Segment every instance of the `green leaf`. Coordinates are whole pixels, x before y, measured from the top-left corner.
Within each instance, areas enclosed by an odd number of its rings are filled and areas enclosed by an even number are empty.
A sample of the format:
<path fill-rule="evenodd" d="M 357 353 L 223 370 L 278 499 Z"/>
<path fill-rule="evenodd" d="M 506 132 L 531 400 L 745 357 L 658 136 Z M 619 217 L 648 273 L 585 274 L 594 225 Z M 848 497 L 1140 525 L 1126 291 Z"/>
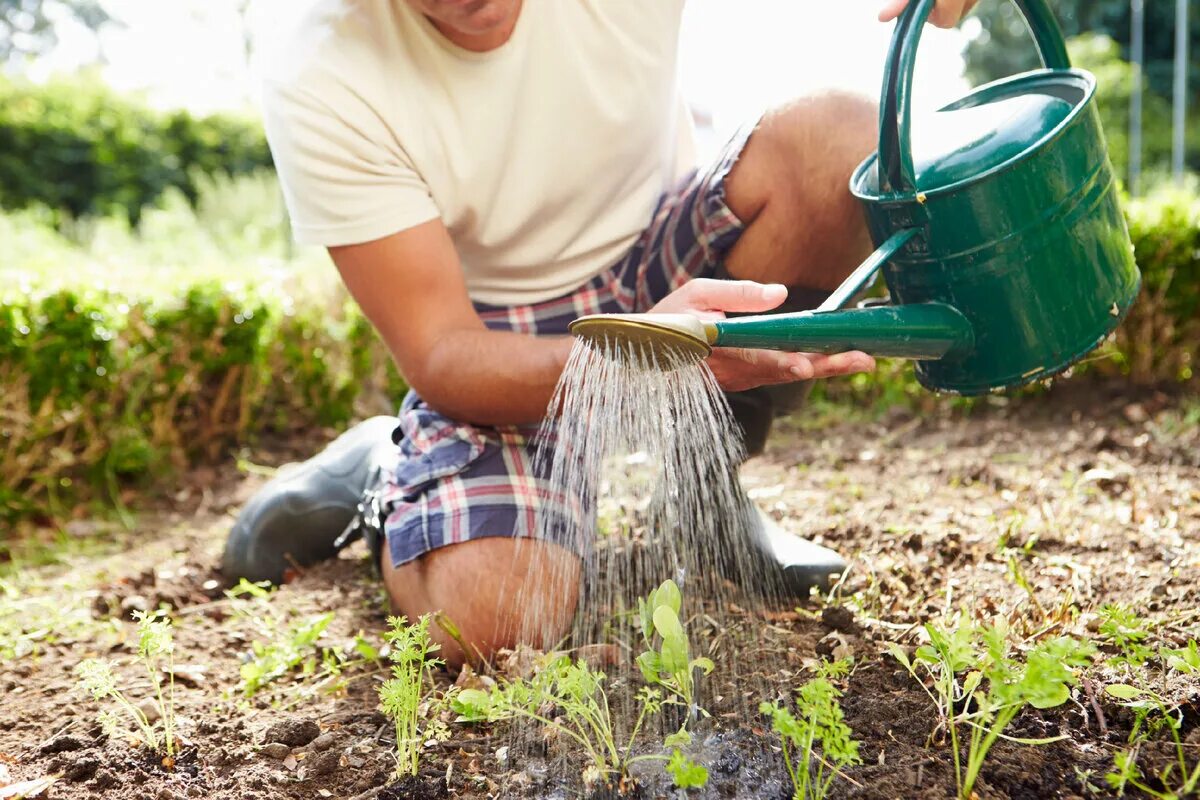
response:
<path fill-rule="evenodd" d="M 1105 692 L 1110 695 L 1119 699 L 1130 700 L 1146 695 L 1148 693 L 1143 690 L 1133 686 L 1125 684 L 1113 684 L 1105 686 Z"/>
<path fill-rule="evenodd" d="M 467 721 L 471 722 L 487 720 L 493 705 L 493 700 L 490 693 L 479 689 L 463 689 L 455 694 L 450 701 L 451 708 L 459 715 L 461 721 Z"/>
<path fill-rule="evenodd" d="M 711 659 L 704 657 L 697 657 L 690 662 L 689 667 L 691 669 L 701 669 L 704 675 L 709 675 L 714 670 L 715 666 Z"/>
<path fill-rule="evenodd" d="M 887 651 L 890 655 L 903 665 L 906 669 L 911 671 L 912 665 L 908 656 L 902 648 L 895 644 L 889 644 Z"/>
<path fill-rule="evenodd" d="M 672 776 L 675 786 L 682 789 L 703 787 L 708 781 L 708 772 L 706 768 L 683 755 L 682 751 L 675 749 L 666 767 L 667 772 Z"/>
<path fill-rule="evenodd" d="M 658 653 L 651 651 L 645 651 L 637 657 L 636 662 L 643 676 L 647 683 L 656 684 L 661 682 L 660 673 L 664 671 L 661 659 Z"/>
<path fill-rule="evenodd" d="M 686 634 L 675 610 L 669 605 L 659 605 L 654 612 L 654 627 L 663 640 L 660 653 L 663 671 L 674 674 L 686 671 L 688 667 L 688 643 Z"/>
<path fill-rule="evenodd" d="M 666 579 L 655 592 L 653 596 L 653 603 L 655 607 L 668 606 L 677 616 L 681 610 L 682 600 L 681 591 L 676 583 L 670 579 Z"/>

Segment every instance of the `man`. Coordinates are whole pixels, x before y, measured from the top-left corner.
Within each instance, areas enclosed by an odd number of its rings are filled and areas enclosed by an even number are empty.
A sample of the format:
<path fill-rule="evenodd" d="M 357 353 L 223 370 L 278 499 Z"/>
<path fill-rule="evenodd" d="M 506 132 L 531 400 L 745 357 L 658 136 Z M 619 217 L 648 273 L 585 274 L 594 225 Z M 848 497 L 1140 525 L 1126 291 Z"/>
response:
<path fill-rule="evenodd" d="M 530 537 L 544 477 L 534 474 L 529 433 L 542 417 L 571 346 L 565 324 L 585 313 L 656 310 L 710 315 L 814 307 L 871 249 L 859 209 L 847 190 L 848 174 L 875 146 L 876 112 L 871 102 L 840 92 L 805 98 L 768 113 L 751 129 L 738 134 L 712 166 L 693 169 L 690 120 L 676 88 L 677 43 L 683 0 L 320 0 L 266 80 L 266 128 L 299 240 L 326 246 L 347 287 L 380 334 L 412 388 L 397 419 L 379 417 L 347 433 L 323 454 L 276 479 L 247 505 L 232 532 L 224 561 L 228 574 L 278 580 L 287 563 L 306 564 L 332 554 L 365 489 L 373 489 L 366 522 L 384 518 L 377 557 L 394 610 L 410 617 L 442 609 L 458 625 L 464 640 L 484 653 L 516 643 L 520 605 L 543 610 L 531 627 L 555 637 L 569 626 L 580 577 L 577 553 Z M 734 404 L 752 452 L 760 450 L 777 398 L 769 387 L 873 369 L 873 359 L 859 352 L 824 356 L 718 349 L 707 362 Z M 792 575 L 798 592 L 845 567 L 833 552 L 761 526 L 743 532 L 748 543 Z M 940 0 L 933 22 L 955 24 L 972 0 Z M 449 662 L 464 658 L 457 642 L 441 638 Z M 880 19 L 897 16 L 906 0 L 891 0 Z"/>

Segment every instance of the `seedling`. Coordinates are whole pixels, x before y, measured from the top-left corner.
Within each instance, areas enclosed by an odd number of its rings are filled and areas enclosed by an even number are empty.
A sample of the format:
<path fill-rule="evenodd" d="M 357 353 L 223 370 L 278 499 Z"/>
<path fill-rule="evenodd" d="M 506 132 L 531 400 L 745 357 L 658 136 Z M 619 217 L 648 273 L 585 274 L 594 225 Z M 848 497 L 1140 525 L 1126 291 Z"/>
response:
<path fill-rule="evenodd" d="M 1104 777 L 1119 796 L 1124 796 L 1126 789 L 1132 787 L 1161 800 L 1174 800 L 1200 793 L 1200 761 L 1190 766 L 1181 737 L 1184 717 L 1177 703 L 1173 705 L 1140 681 L 1143 685 L 1115 684 L 1105 687 L 1106 694 L 1123 701 L 1122 705 L 1134 710 L 1135 721 L 1128 740 L 1129 748 L 1118 752 L 1114 758 L 1114 769 Z M 1174 746 L 1174 757 L 1154 776 L 1162 790 L 1153 788 L 1137 762 L 1143 745 L 1166 730 Z M 1184 649 L 1161 648 L 1159 655 L 1167 669 L 1187 675 L 1200 674 L 1200 647 L 1192 639 Z"/>
<path fill-rule="evenodd" d="M 849 673 L 850 660 L 823 663 L 818 667 L 816 676 L 801 686 L 797 692 L 796 705 L 799 717 L 777 703 L 761 703 L 760 712 L 771 716 L 773 730 L 781 736 L 784 760 L 793 785 L 793 800 L 821 800 L 826 797 L 833 781 L 845 767 L 863 763 L 858 753 L 859 743 L 852 738 L 852 731 L 845 723 L 839 700 L 841 694 L 832 681 Z"/>
<path fill-rule="evenodd" d="M 464 721 L 490 721 L 524 719 L 540 723 L 579 745 L 588 757 L 589 763 L 584 772 L 585 784 L 599 780 L 609 784 L 614 776 L 623 781 L 631 764 L 644 760 L 666 760 L 662 755 L 631 756 L 634 744 L 646 720 L 661 711 L 662 695 L 657 688 L 643 687 L 637 695 L 640 711 L 623 749 L 618 744 L 604 684 L 605 674 L 591 669 L 584 661 L 573 662 L 566 656 L 552 657 L 530 680 L 518 680 L 501 684 L 490 690 L 467 689 L 457 693 L 450 703 Z"/>
<path fill-rule="evenodd" d="M 416 623 L 409 625 L 405 617 L 389 617 L 389 629 L 383 636 L 390 646 L 393 677 L 379 687 L 381 706 L 384 714 L 394 722 L 396 741 L 397 776 L 417 775 L 422 744 L 429 739 L 445 739 L 446 733 L 444 726 L 431 722 L 422 729 L 420 725 L 421 708 L 427 676 L 432 687 L 431 671 L 443 663 L 440 659 L 429 657 L 441 647 L 429 639 L 430 615 L 423 615 Z"/>
<path fill-rule="evenodd" d="M 639 615 L 644 643 L 648 649 L 637 658 L 637 663 L 647 683 L 658 686 L 666 693 L 667 702 L 682 703 L 688 715 L 706 713 L 696 705 L 696 687 L 694 673 L 698 668 L 707 676 L 714 668 L 713 661 L 704 657 L 690 658 L 690 647 L 686 632 L 679 617 L 682 600 L 681 593 L 676 583 L 669 579 L 643 599 L 639 599 Z"/>
<path fill-rule="evenodd" d="M 959 798 L 969 798 L 988 752 L 1012 720 L 1026 705 L 1041 709 L 1057 707 L 1070 697 L 1070 687 L 1078 682 L 1076 670 L 1091 663 L 1096 651 L 1092 644 L 1064 636 L 1043 641 L 1027 652 L 1024 664 L 1013 651 L 1006 622 L 978 626 L 961 615 L 947 631 L 930 624 L 925 625 L 931 643 L 917 649 L 914 662 L 897 646 L 889 650 L 930 696 L 939 712 L 939 726 L 944 725 L 949 733 Z M 1063 738 L 1024 739 L 1005 736 L 1008 740 L 1031 745 L 1046 744 Z M 966 764 L 961 763 L 962 726 L 968 726 Z M 934 685 L 932 692 L 922 680 L 919 671 L 924 671 Z"/>
<path fill-rule="evenodd" d="M 1126 665 L 1132 668 L 1143 667 L 1153 654 L 1153 650 L 1145 643 L 1152 625 L 1150 621 L 1137 615 L 1132 609 L 1118 604 L 1103 604 L 1098 611 L 1102 620 L 1098 631 L 1103 639 L 1118 650 L 1118 654 L 1107 661 L 1112 666 Z"/>
<path fill-rule="evenodd" d="M 666 766 L 666 770 L 672 777 L 674 785 L 679 789 L 700 788 L 706 785 L 708 778 L 708 772 L 706 768 L 685 756 L 681 750 L 675 749 Z"/>
<path fill-rule="evenodd" d="M 336 615 L 331 612 L 286 624 L 271 612 L 269 601 L 272 593 L 268 585 L 251 583 L 243 579 L 238 585 L 225 593 L 232 603 L 234 615 L 254 629 L 262 638 L 252 643 L 250 657 L 240 668 L 242 694 L 249 698 L 286 677 L 297 673 L 312 682 L 308 692 L 290 698 L 294 702 L 319 689 L 336 691 L 345 685 L 340 676 L 345 670 L 379 661 L 378 650 L 360 632 L 345 648 L 321 646 L 320 640 Z"/>
<path fill-rule="evenodd" d="M 155 692 L 153 700 L 159 715 L 159 722 L 152 724 L 145 713 L 131 701 L 117 686 L 111 662 L 95 659 L 88 659 L 80 663 L 75 670 L 81 685 L 97 701 L 111 699 L 134 726 L 132 732 L 121 719 L 121 715 L 105 708 L 99 714 L 99 721 L 103 730 L 111 737 L 130 734 L 134 740 L 155 752 L 163 751 L 168 767 L 178 750 L 175 735 L 173 645 L 171 622 L 162 610 L 151 613 L 134 612 L 138 633 L 138 658 L 146 669 Z M 163 692 L 161 672 L 164 662 L 170 677 L 166 696 Z"/>

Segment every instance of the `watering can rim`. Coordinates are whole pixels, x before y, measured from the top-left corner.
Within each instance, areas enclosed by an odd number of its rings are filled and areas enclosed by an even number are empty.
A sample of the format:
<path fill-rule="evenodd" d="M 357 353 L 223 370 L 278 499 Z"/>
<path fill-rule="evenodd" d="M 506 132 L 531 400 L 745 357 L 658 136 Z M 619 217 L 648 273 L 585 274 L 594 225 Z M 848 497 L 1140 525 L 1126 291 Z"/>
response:
<path fill-rule="evenodd" d="M 941 186 L 902 192 L 885 193 L 877 190 L 869 190 L 864 179 L 867 170 L 880 159 L 878 149 L 866 157 L 852 173 L 849 182 L 849 189 L 854 196 L 867 202 L 882 202 L 912 200 L 923 203 L 925 199 L 959 191 L 1018 165 L 1042 150 L 1078 118 L 1093 100 L 1097 87 L 1096 77 L 1090 71 L 1076 67 L 1065 68 L 1056 67 L 1036 69 L 992 81 L 975 88 L 966 94 L 938 108 L 937 113 L 946 111 L 968 99 L 989 95 L 1002 95 L 1016 85 L 1045 83 L 1050 78 L 1074 78 L 1081 82 L 1084 93 L 1063 119 L 1020 153 L 996 165 L 971 176 Z M 1011 93 L 1011 98 L 1021 97 L 1022 93 Z"/>

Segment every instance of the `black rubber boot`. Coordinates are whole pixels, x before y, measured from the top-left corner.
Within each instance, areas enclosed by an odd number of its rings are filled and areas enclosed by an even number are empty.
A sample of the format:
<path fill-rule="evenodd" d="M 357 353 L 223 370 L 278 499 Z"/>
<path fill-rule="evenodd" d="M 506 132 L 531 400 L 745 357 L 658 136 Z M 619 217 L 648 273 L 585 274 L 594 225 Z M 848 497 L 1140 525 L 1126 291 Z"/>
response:
<path fill-rule="evenodd" d="M 254 581 L 281 582 L 287 567 L 307 566 L 335 556 L 346 538 L 341 536 L 355 521 L 368 490 L 377 489 L 383 478 L 383 468 L 394 460 L 395 446 L 391 436 L 397 425 L 396 417 L 379 416 L 367 420 L 346 431 L 316 456 L 302 463 L 286 466 L 246 504 L 231 530 L 223 556 L 222 572 L 231 579 L 244 578 Z"/>
<path fill-rule="evenodd" d="M 741 429 L 745 451 L 748 457 L 761 455 L 764 451 L 774 418 L 802 408 L 813 388 L 814 380 L 807 380 L 786 384 L 760 387 L 740 392 L 725 392 L 734 417 Z M 779 308 L 769 313 L 789 313 L 814 309 L 829 296 L 830 291 L 795 288 L 789 288 L 789 296 Z M 718 271 L 718 278 L 728 278 L 728 274 Z"/>

